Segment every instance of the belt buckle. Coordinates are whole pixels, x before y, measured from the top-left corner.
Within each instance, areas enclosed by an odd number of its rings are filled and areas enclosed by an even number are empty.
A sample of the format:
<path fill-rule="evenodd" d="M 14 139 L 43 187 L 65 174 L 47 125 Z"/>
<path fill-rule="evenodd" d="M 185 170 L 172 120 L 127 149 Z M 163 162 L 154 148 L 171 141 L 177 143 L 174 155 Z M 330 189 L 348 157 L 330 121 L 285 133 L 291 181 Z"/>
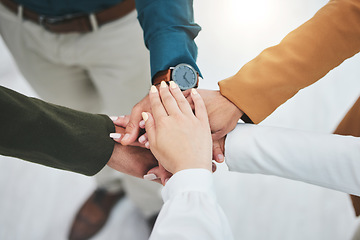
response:
<path fill-rule="evenodd" d="M 38 20 L 39 25 L 40 25 L 46 29 L 47 29 L 47 25 L 52 25 L 59 24 L 59 23 L 79 17 L 84 16 L 84 14 L 68 14 L 66 15 L 54 17 L 50 17 L 43 15 L 39 15 Z"/>

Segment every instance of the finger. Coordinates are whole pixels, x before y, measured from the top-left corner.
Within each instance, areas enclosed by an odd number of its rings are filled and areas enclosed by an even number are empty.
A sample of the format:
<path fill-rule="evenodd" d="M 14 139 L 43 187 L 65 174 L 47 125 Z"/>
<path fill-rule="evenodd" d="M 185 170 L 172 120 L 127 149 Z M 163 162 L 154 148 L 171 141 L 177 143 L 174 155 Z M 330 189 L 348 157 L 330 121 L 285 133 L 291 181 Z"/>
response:
<path fill-rule="evenodd" d="M 157 166 L 153 168 L 148 171 L 147 174 L 143 176 L 143 178 L 144 180 L 158 182 L 156 183 L 162 184 L 161 179 L 162 178 L 159 178 L 157 173 L 159 172 L 159 166 Z"/>
<path fill-rule="evenodd" d="M 189 103 L 188 102 L 178 86 L 174 81 L 170 81 L 170 91 L 177 103 L 177 104 L 181 111 L 182 112 L 185 114 L 190 114 L 192 115 L 193 113 Z"/>
<path fill-rule="evenodd" d="M 172 115 L 181 113 L 181 112 L 177 103 L 175 99 L 172 94 L 171 94 L 167 85 L 164 81 L 161 82 L 160 91 L 159 89 L 161 99 L 166 111 L 169 114 L 167 115 Z"/>
<path fill-rule="evenodd" d="M 224 162 L 224 157 L 223 153 L 224 154 L 221 148 L 221 144 L 220 144 L 219 140 L 213 140 L 213 157 L 216 162 L 220 163 Z"/>
<path fill-rule="evenodd" d="M 126 126 L 128 123 L 130 119 L 130 116 L 128 115 L 125 116 L 111 117 L 110 117 L 113 121 L 114 124 L 118 126 L 126 128 Z"/>
<path fill-rule="evenodd" d="M 121 142 L 121 137 L 125 136 L 124 135 L 125 129 L 122 127 L 118 127 L 120 126 L 115 125 L 115 133 L 110 133 L 109 137 L 110 135 L 110 139 L 111 138 L 115 141 L 119 143 Z"/>
<path fill-rule="evenodd" d="M 123 145 L 128 145 L 136 141 L 140 132 L 139 122 L 142 120 L 141 112 L 142 114 L 142 109 L 136 105 L 132 110 L 129 119 L 129 121 L 126 126 L 125 133 L 120 143 Z"/>
<path fill-rule="evenodd" d="M 184 96 L 190 105 L 193 110 L 194 108 L 194 106 L 193 101 L 191 97 L 191 89 L 188 89 L 182 92 Z"/>
<path fill-rule="evenodd" d="M 155 86 L 151 86 L 151 87 L 149 95 L 152 112 L 154 118 L 157 119 L 164 116 L 168 116 L 168 115 L 160 99 L 159 93 L 156 87 Z"/>
<path fill-rule="evenodd" d="M 191 109 L 194 110 L 195 106 L 194 108 L 194 103 L 190 94 L 187 98 L 186 96 L 186 99 L 190 105 Z"/>
<path fill-rule="evenodd" d="M 141 144 L 145 144 L 148 140 L 147 133 L 146 133 L 142 135 L 138 138 L 138 142 Z"/>
<path fill-rule="evenodd" d="M 195 115 L 201 122 L 205 124 L 209 124 L 208 121 L 208 117 L 207 112 L 204 101 L 203 100 L 196 90 L 197 89 L 192 89 L 191 92 L 191 96 L 194 102 L 195 108 Z"/>
<path fill-rule="evenodd" d="M 172 175 L 171 173 L 166 170 L 166 169 L 161 166 L 163 165 L 160 165 L 153 168 L 148 171 L 147 175 L 144 175 L 144 179 L 151 181 L 153 181 L 163 184 L 161 185 L 165 185 L 166 180 L 168 180 Z"/>
<path fill-rule="evenodd" d="M 172 175 L 173 174 L 169 172 L 162 166 L 163 165 L 159 163 L 159 172 L 162 185 L 166 186 L 165 185 L 168 180 L 169 180 Z"/>
<path fill-rule="evenodd" d="M 145 127 L 145 121 L 143 120 L 142 119 L 139 123 L 139 127 L 142 129 L 146 128 Z"/>
<path fill-rule="evenodd" d="M 183 94 L 185 98 L 186 98 L 190 97 L 191 99 L 191 89 L 187 89 L 187 90 L 182 91 Z"/>
<path fill-rule="evenodd" d="M 156 130 L 155 121 L 151 113 L 143 112 L 142 115 L 143 119 L 145 122 L 145 127 L 148 139 L 148 142 L 145 143 L 145 147 L 148 148 L 153 144 L 157 143 L 156 142 Z"/>

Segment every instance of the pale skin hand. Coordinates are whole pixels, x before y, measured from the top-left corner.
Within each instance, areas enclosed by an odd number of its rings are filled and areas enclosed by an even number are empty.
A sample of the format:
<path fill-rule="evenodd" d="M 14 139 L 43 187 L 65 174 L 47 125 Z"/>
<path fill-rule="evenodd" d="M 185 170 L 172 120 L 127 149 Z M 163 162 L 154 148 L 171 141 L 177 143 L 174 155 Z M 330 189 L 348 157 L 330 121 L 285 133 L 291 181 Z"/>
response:
<path fill-rule="evenodd" d="M 198 91 L 205 103 L 207 109 L 213 140 L 213 159 L 220 163 L 224 161 L 224 152 L 221 148 L 219 140 L 224 137 L 228 133 L 234 129 L 238 121 L 244 113 L 239 108 L 225 97 L 221 95 L 220 91 L 198 89 Z M 128 133 L 127 139 L 121 138 L 117 141 L 125 145 L 134 143 L 138 137 L 142 128 L 144 128 L 144 124 L 141 120 L 141 112 L 144 111 L 150 112 L 149 95 L 147 95 L 142 101 L 135 105 L 129 118 L 130 122 L 126 127 L 126 133 Z M 190 96 L 190 90 L 182 92 L 193 108 L 193 102 Z M 141 144 L 147 144 L 147 135 L 145 134 L 138 139 Z"/>
<path fill-rule="evenodd" d="M 152 86 L 149 96 L 152 110 L 152 114 L 148 112 L 143 114 L 145 122 L 145 128 L 147 133 L 150 149 L 161 165 L 167 170 L 173 174 L 184 169 L 197 168 L 212 170 L 211 151 L 211 134 L 206 109 L 204 103 L 198 93 L 194 90 L 191 94 L 194 103 L 195 111 L 195 115 L 179 88 L 174 82 L 171 82 L 170 88 L 163 82 L 159 90 Z"/>
<path fill-rule="evenodd" d="M 223 148 L 224 140 L 225 135 L 235 128 L 238 121 L 241 117 L 243 113 L 239 108 L 226 98 L 221 95 L 220 91 L 209 90 L 205 90 L 199 89 L 198 92 L 204 100 L 207 111 L 211 129 L 213 142 L 213 159 L 220 163 L 224 161 L 224 146 Z M 190 91 L 188 90 L 183 92 L 184 95 L 190 104 L 192 108 L 194 108 L 194 104 L 192 99 L 190 95 Z M 147 135 L 145 134 L 139 138 L 139 143 L 147 145 Z M 140 122 L 140 127 L 143 128 L 144 126 L 144 121 Z"/>
<path fill-rule="evenodd" d="M 221 95 L 220 91 L 208 90 L 199 89 L 198 92 L 201 96 L 205 104 L 208 114 L 211 130 L 213 142 L 213 159 L 220 163 L 224 161 L 224 136 L 235 128 L 237 123 L 243 114 L 243 113 L 239 108 L 226 98 Z M 191 105 L 193 104 L 191 98 L 187 97 L 187 99 Z M 183 95 L 189 95 L 186 91 Z"/>

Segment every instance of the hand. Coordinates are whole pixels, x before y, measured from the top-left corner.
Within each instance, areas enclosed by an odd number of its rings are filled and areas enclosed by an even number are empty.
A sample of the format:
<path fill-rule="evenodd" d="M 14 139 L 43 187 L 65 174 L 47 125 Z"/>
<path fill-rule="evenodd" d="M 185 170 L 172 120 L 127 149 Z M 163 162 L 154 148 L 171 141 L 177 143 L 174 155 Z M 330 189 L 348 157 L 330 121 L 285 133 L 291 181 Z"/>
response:
<path fill-rule="evenodd" d="M 123 146 L 119 144 L 121 136 L 125 134 L 125 128 L 129 121 L 129 116 L 121 116 L 117 117 L 109 117 L 113 120 L 115 127 L 115 133 L 111 133 L 110 136 L 116 142 L 114 148 L 112 155 L 107 165 L 116 170 L 121 172 L 141 178 L 146 174 L 153 169 L 159 168 L 158 162 L 151 153 L 148 149 L 140 148 L 141 144 L 137 142 L 132 143 L 132 146 Z M 167 176 L 160 172 L 162 177 L 164 178 Z M 159 178 L 155 181 L 161 183 Z"/>
<path fill-rule="evenodd" d="M 205 104 L 208 114 L 212 136 L 213 142 L 213 159 L 220 163 L 224 161 L 224 138 L 228 132 L 234 129 L 238 121 L 242 117 L 243 113 L 239 108 L 226 98 L 221 95 L 220 91 L 208 90 L 199 89 L 198 92 L 204 100 Z M 188 102 L 193 106 L 193 100 L 189 97 L 187 97 Z M 189 96 L 189 92 L 187 90 L 183 95 Z"/>
<path fill-rule="evenodd" d="M 134 106 L 131 112 L 128 123 L 127 122 L 125 133 L 120 140 L 121 145 L 129 145 L 135 142 L 139 136 L 140 134 L 140 130 L 139 123 L 142 119 L 142 112 L 149 112 L 151 111 L 150 104 L 149 95 L 147 95 L 138 103 Z"/>
<path fill-rule="evenodd" d="M 145 127 L 148 137 L 150 149 L 162 166 L 167 170 L 173 174 L 181 170 L 193 168 L 203 168 L 211 171 L 212 167 L 211 154 L 211 134 L 206 109 L 203 101 L 194 88 L 191 94 L 195 109 L 195 115 L 189 104 L 177 85 L 173 82 L 170 83 L 170 88 L 162 81 L 159 91 L 153 85 L 149 94 L 152 113 L 143 113 L 143 117 L 145 122 Z"/>
<path fill-rule="evenodd" d="M 118 171 L 137 177 L 142 178 L 151 169 L 159 165 L 151 152 L 147 149 L 139 147 L 129 146 L 123 146 L 119 143 L 115 143 L 113 152 L 107 164 L 110 167 Z"/>
<path fill-rule="evenodd" d="M 144 176 L 144 179 L 162 184 L 164 187 L 166 183 L 170 178 L 173 174 L 168 171 L 160 164 L 157 166 L 151 169 L 146 173 L 148 174 Z"/>
<path fill-rule="evenodd" d="M 122 138 L 125 134 L 125 129 L 129 122 L 130 118 L 130 116 L 126 115 L 125 116 L 121 116 L 117 117 L 118 116 L 110 117 L 113 122 L 115 126 L 115 133 L 111 133 L 110 136 L 115 141 L 119 143 L 121 143 Z M 144 147 L 144 144 L 140 144 L 140 143 L 135 141 L 135 142 L 128 144 L 132 146 Z M 143 131 L 142 129 L 141 131 Z"/>
<path fill-rule="evenodd" d="M 148 177 L 146 177 L 144 176 L 145 179 L 159 183 L 165 186 L 166 183 L 170 178 L 173 174 L 172 174 L 169 172 L 160 164 L 160 165 L 153 168 L 149 170 L 146 176 Z M 212 171 L 213 173 L 216 171 L 217 167 L 215 163 L 213 161 L 212 164 Z"/>

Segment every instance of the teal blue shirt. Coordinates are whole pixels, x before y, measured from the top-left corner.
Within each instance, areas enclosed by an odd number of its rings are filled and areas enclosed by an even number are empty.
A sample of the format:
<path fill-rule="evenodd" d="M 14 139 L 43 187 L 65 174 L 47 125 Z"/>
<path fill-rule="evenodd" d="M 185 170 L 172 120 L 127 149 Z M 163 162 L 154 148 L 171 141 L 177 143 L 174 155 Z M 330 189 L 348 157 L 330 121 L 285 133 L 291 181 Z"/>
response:
<path fill-rule="evenodd" d="M 197 54 L 197 47 L 194 40 L 202 28 L 194 22 L 193 9 L 193 0 L 136 0 L 136 6 L 138 13 L 138 18 L 144 32 L 144 39 L 146 47 L 150 50 L 151 74 L 152 78 L 158 71 L 165 70 L 180 63 L 187 63 L 193 66 L 199 72 L 196 62 Z M 60 16 L 69 14 L 88 13 L 96 12 L 107 8 L 120 2 L 119 0 L 14 0 L 25 7 L 39 14 L 47 16 Z"/>

